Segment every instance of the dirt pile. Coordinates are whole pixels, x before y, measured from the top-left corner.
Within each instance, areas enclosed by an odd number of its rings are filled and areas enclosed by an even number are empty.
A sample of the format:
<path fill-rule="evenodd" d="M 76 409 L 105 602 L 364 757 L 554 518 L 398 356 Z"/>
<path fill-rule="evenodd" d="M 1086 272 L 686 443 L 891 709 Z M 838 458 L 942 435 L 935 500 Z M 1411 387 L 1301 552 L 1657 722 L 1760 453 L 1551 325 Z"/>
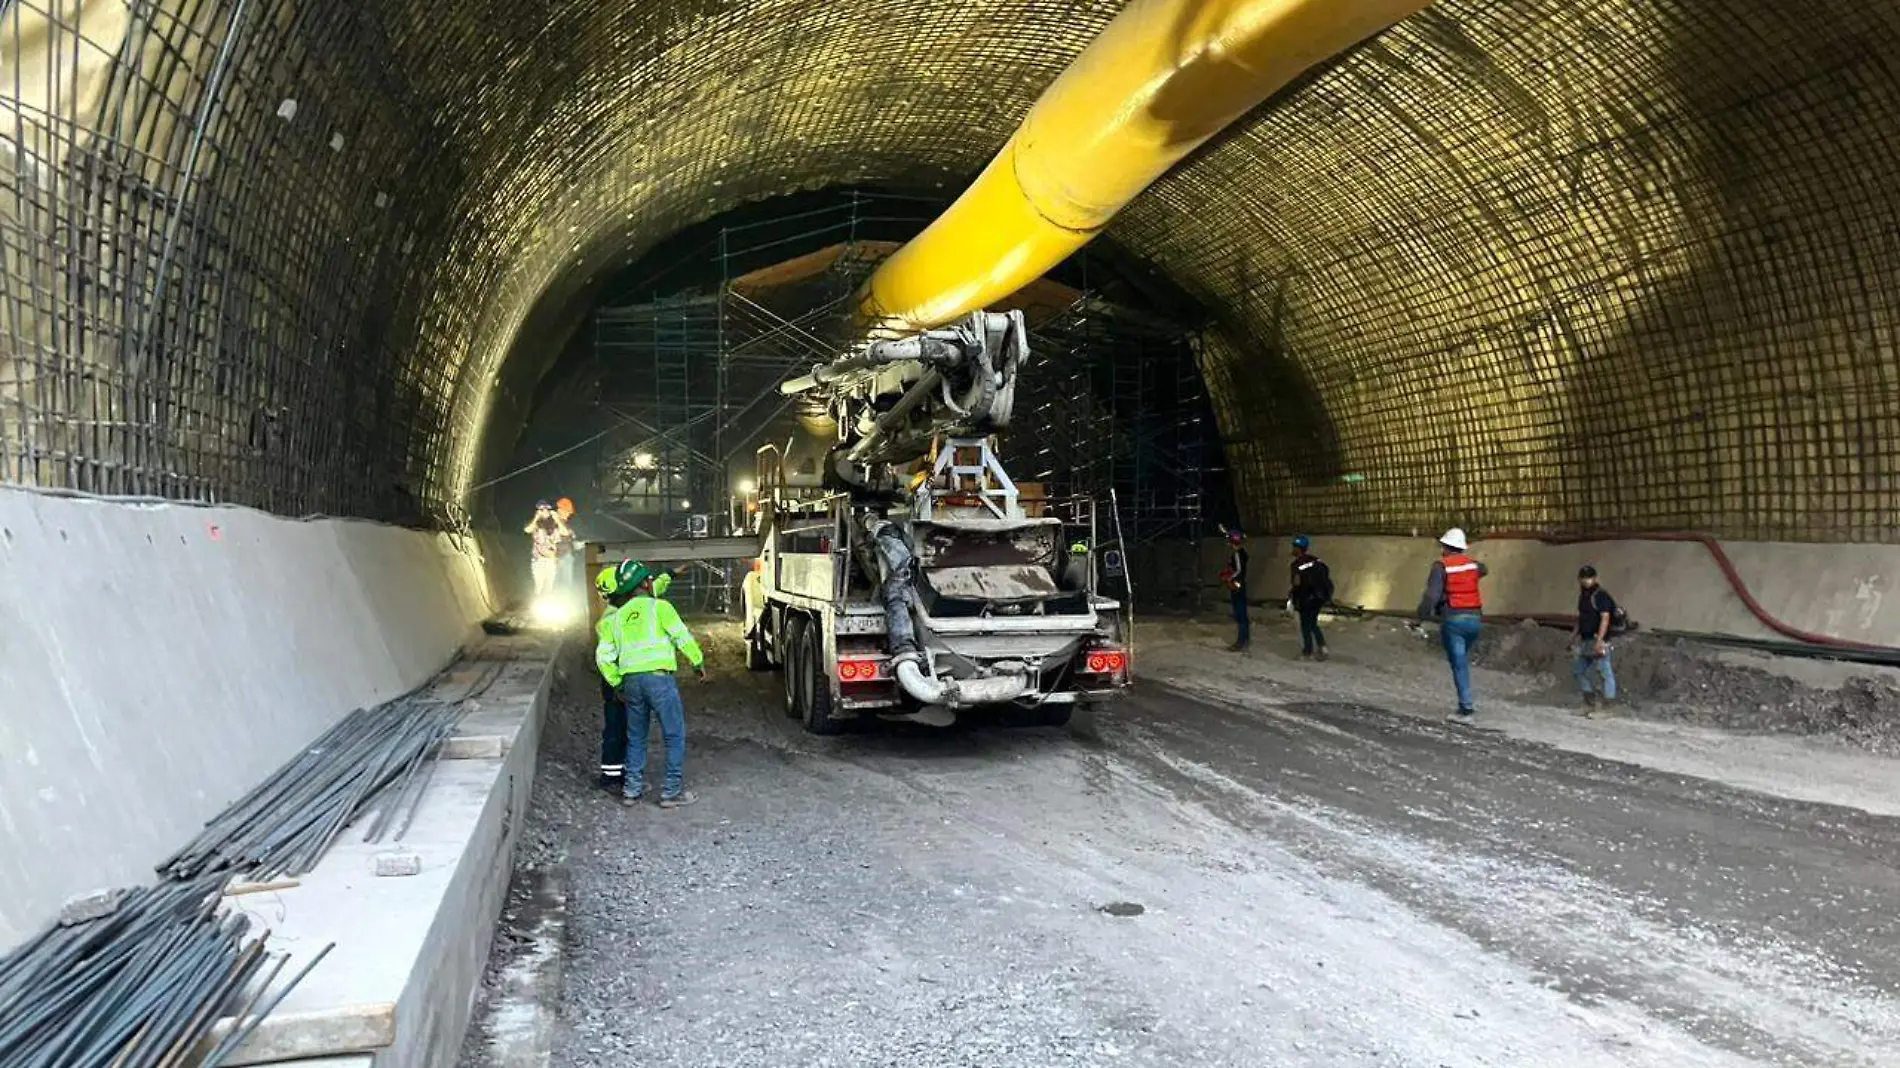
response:
<path fill-rule="evenodd" d="M 1627 714 L 1749 731 L 1829 735 L 1876 752 L 1900 754 L 1900 686 L 1880 678 L 1853 675 L 1837 687 L 1818 687 L 1769 671 L 1722 660 L 1712 647 L 1638 632 L 1615 643 L 1614 666 L 1622 705 Z M 1473 661 L 1491 668 L 1529 675 L 1548 681 L 1553 695 L 1575 693 L 1568 633 L 1530 624 L 1494 630 L 1477 649 Z"/>

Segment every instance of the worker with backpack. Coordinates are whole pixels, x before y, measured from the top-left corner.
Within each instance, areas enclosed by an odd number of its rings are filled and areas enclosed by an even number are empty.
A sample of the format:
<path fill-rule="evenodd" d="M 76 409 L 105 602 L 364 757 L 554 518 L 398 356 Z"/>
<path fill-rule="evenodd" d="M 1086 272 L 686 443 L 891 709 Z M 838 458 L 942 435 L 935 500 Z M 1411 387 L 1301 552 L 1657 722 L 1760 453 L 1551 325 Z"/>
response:
<path fill-rule="evenodd" d="M 1628 625 L 1626 613 L 1600 584 L 1596 567 L 1586 564 L 1578 571 L 1579 597 L 1576 625 L 1573 632 L 1574 650 L 1573 673 L 1578 683 L 1584 705 L 1582 713 L 1586 717 L 1616 698 L 1616 682 L 1612 666 L 1610 639 L 1624 632 Z M 1591 672 L 1597 673 L 1601 686 L 1592 687 Z"/>
<path fill-rule="evenodd" d="M 1287 602 L 1289 609 L 1298 615 L 1303 659 L 1328 660 L 1326 642 L 1318 621 L 1321 610 L 1333 600 L 1334 588 L 1328 567 L 1320 558 L 1312 553 L 1310 539 L 1303 535 L 1292 538 L 1292 558 L 1290 566 L 1290 584 Z"/>

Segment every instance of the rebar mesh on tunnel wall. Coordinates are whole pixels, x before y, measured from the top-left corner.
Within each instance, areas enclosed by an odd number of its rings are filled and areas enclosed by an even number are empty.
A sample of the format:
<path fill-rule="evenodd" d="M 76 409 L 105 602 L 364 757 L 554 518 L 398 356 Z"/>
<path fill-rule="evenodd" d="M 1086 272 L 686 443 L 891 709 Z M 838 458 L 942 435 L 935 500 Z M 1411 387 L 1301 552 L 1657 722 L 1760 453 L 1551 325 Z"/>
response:
<path fill-rule="evenodd" d="M 0 478 L 453 524 L 495 419 L 515 419 L 554 340 L 530 311 L 584 295 L 588 278 L 689 222 L 794 189 L 974 170 L 1003 142 L 1029 103 L 1115 10 L 1113 0 L 947 4 L 751 2 L 316 3 L 305 0 L 15 0 L 0 9 Z M 1438 526 L 1695 527 L 1734 537 L 1893 541 L 1900 443 L 1893 318 L 1900 249 L 1895 235 L 1897 82 L 1883 59 L 1900 45 L 1900 9 L 1838 1 L 1445 0 L 1291 89 L 1158 185 L 1116 224 L 1115 236 L 1224 314 L 1205 359 L 1251 525 L 1393 532 Z"/>
<path fill-rule="evenodd" d="M 392 344 L 419 301 L 404 298 L 396 273 L 431 205 L 402 175 L 400 161 L 426 152 L 421 115 L 405 114 L 402 98 L 362 91 L 383 59 L 372 49 L 343 57 L 310 50 L 311 39 L 348 31 L 370 43 L 380 36 L 367 13 L 274 0 L 16 0 L 0 12 L 0 259 L 5 269 L 0 309 L 0 474 L 10 481 L 102 492 L 235 501 L 283 512 L 323 511 L 415 520 L 434 465 L 442 396 L 425 379 L 426 364 L 400 359 Z M 370 158 L 379 173 L 363 181 Z"/>
<path fill-rule="evenodd" d="M 1158 189 L 1125 220 L 1119 236 L 1168 263 L 1204 263 L 1200 292 L 1227 307 L 1227 327 L 1209 353 L 1237 477 L 1257 527 L 1402 533 L 1450 526 L 1699 530 L 1757 539 L 1892 541 L 1900 532 L 1893 506 L 1900 467 L 1900 366 L 1895 359 L 1900 90 L 1888 58 L 1900 42 L 1900 8 L 1844 3 L 1492 3 L 1450 0 L 1361 49 Z M 1227 233 L 1180 226 L 1215 190 L 1225 190 Z"/>

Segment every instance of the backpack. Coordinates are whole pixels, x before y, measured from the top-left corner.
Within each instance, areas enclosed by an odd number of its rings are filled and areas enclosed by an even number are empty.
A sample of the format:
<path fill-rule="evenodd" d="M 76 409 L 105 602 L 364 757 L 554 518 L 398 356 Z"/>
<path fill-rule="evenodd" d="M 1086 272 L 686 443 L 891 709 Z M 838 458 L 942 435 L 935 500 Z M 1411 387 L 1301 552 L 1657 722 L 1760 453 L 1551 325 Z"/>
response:
<path fill-rule="evenodd" d="M 1334 586 L 1328 566 L 1319 557 L 1312 557 L 1298 576 L 1298 586 L 1295 592 L 1297 603 L 1312 606 L 1323 606 L 1331 602 L 1334 594 Z"/>
<path fill-rule="evenodd" d="M 1608 612 L 1610 619 L 1608 637 L 1620 636 L 1631 630 L 1633 626 L 1625 609 L 1616 602 L 1615 598 L 1599 587 L 1595 593 L 1593 601 L 1598 610 Z M 1606 607 L 1604 602 L 1608 602 Z"/>
<path fill-rule="evenodd" d="M 1311 583 L 1317 602 L 1323 605 L 1332 603 L 1335 589 L 1328 565 L 1322 560 L 1316 559 L 1311 577 L 1307 580 Z"/>

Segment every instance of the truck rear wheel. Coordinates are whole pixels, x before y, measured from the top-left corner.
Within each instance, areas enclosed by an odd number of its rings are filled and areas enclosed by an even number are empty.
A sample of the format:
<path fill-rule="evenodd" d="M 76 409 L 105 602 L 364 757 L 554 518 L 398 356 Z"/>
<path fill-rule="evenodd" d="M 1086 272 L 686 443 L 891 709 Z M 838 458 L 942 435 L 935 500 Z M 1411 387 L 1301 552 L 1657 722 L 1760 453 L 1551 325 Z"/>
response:
<path fill-rule="evenodd" d="M 784 695 L 784 714 L 789 718 L 801 718 L 800 697 L 802 687 L 801 676 L 805 671 L 803 651 L 803 638 L 806 628 L 806 622 L 801 616 L 789 615 L 785 617 L 783 633 L 779 635 L 779 649 L 783 671 Z"/>
<path fill-rule="evenodd" d="M 843 724 L 832 717 L 833 701 L 829 666 L 825 663 L 824 644 L 816 629 L 808 627 L 801 634 L 800 709 L 806 731 L 818 735 L 831 735 L 839 733 Z"/>

